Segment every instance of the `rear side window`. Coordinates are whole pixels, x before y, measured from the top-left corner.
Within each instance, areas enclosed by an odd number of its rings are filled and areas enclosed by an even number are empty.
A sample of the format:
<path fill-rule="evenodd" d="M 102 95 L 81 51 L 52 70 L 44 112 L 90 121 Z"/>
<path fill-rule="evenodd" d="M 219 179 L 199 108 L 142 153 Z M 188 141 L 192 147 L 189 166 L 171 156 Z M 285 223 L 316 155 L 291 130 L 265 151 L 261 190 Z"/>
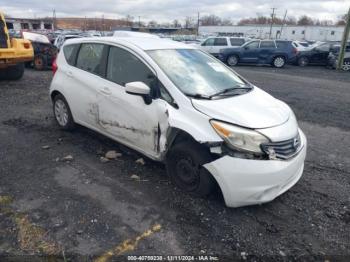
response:
<path fill-rule="evenodd" d="M 215 46 L 227 46 L 227 42 L 226 38 L 215 38 L 214 45 Z"/>
<path fill-rule="evenodd" d="M 76 67 L 88 72 L 99 75 L 103 75 L 103 65 L 102 58 L 103 54 L 104 46 L 105 45 L 101 44 L 85 43 L 87 44 L 82 44 L 78 55 Z"/>
<path fill-rule="evenodd" d="M 245 43 L 244 39 L 234 38 L 230 38 L 230 42 L 232 46 L 240 46 L 244 44 Z"/>
<path fill-rule="evenodd" d="M 260 48 L 276 48 L 275 45 L 274 41 L 261 41 L 260 46 Z"/>
<path fill-rule="evenodd" d="M 143 82 L 153 89 L 154 89 L 157 79 L 151 70 L 138 58 L 134 55 L 127 51 L 121 48 L 115 47 L 111 47 L 108 58 L 107 73 L 107 79 L 112 81 L 120 85 L 125 86 L 126 83 L 131 82 L 139 81 Z"/>
<path fill-rule="evenodd" d="M 63 51 L 65 58 L 68 64 L 73 66 L 75 65 L 76 57 L 77 52 L 79 45 L 75 44 L 73 45 L 68 45 L 64 46 Z"/>

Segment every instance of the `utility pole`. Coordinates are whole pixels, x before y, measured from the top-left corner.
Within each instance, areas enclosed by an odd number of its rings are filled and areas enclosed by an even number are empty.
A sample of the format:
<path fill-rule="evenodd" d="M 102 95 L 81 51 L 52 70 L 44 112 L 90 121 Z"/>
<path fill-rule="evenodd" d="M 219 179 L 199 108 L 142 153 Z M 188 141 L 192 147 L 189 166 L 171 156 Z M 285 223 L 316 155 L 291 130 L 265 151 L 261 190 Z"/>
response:
<path fill-rule="evenodd" d="M 140 15 L 139 17 L 138 15 L 139 21 L 138 25 L 139 23 L 139 30 L 141 27 Z"/>
<path fill-rule="evenodd" d="M 275 10 L 278 8 L 270 8 L 272 9 L 271 20 L 270 30 L 269 35 L 269 39 L 271 39 L 272 33 L 272 29 L 274 22 Z"/>
<path fill-rule="evenodd" d="M 197 37 L 199 35 L 199 31 L 200 21 L 200 14 L 198 11 L 197 24 Z"/>
<path fill-rule="evenodd" d="M 350 29 L 350 7 L 348 12 L 346 24 L 345 26 L 343 35 L 342 42 L 339 54 L 337 68 L 338 70 L 342 69 L 342 68 L 344 61 L 345 52 L 347 44 L 347 41 L 349 37 Z"/>
<path fill-rule="evenodd" d="M 101 20 L 102 23 L 100 31 L 104 31 L 104 14 L 102 14 L 102 22 Z"/>
<path fill-rule="evenodd" d="M 281 26 L 279 38 L 281 38 L 284 25 L 286 20 L 287 14 L 287 10 L 286 10 L 283 21 L 282 20 L 282 25 Z"/>
<path fill-rule="evenodd" d="M 56 27 L 56 12 L 54 8 L 53 10 L 53 31 L 55 31 Z"/>

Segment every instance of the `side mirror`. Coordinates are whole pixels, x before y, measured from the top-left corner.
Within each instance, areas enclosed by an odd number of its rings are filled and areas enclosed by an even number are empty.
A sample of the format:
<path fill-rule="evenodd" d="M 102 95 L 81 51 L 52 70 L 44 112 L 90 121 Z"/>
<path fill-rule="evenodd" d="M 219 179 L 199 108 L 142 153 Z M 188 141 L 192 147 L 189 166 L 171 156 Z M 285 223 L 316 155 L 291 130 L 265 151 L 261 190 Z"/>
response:
<path fill-rule="evenodd" d="M 125 84 L 125 89 L 126 93 L 133 95 L 137 95 L 143 97 L 144 100 L 147 105 L 151 103 L 152 101 L 152 99 L 150 95 L 150 87 L 144 83 L 142 82 L 130 82 Z"/>

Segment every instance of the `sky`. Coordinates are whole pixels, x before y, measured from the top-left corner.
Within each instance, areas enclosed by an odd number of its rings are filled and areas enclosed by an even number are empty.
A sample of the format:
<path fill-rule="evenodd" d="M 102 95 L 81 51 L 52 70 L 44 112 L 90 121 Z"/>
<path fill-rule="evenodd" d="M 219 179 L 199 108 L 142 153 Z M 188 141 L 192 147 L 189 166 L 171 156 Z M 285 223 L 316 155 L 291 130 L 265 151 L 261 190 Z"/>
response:
<path fill-rule="evenodd" d="M 283 17 L 286 9 L 288 12 L 288 16 L 293 16 L 297 17 L 305 14 L 316 19 L 324 19 L 336 21 L 341 15 L 345 14 L 350 7 L 350 0 L 335 0 L 331 1 L 325 0 L 196 0 L 89 0 L 0 0 L 0 10 L 5 13 L 14 17 L 24 17 L 28 18 L 52 16 L 52 10 L 55 9 L 57 17 L 102 17 L 103 14 L 105 18 L 125 18 L 128 14 L 138 20 L 140 15 L 141 21 L 146 21 L 155 20 L 159 22 L 170 22 L 177 18 L 181 22 L 187 16 L 196 17 L 198 12 L 202 15 L 213 14 L 224 18 L 228 18 L 235 22 L 243 18 L 254 17 L 258 15 L 270 15 L 272 7 L 277 7 L 276 13 L 277 17 Z"/>

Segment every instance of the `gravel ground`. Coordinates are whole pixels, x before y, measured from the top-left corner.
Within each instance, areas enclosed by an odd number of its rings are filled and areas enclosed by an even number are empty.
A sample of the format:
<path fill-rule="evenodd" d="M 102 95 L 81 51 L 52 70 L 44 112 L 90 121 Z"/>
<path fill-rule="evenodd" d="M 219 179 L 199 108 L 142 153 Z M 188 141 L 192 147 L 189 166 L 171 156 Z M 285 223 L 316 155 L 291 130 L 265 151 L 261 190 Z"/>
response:
<path fill-rule="evenodd" d="M 162 165 L 146 159 L 144 164 L 137 160 L 143 156 L 83 127 L 72 133 L 60 131 L 54 123 L 48 92 L 48 87 L 52 76 L 51 72 L 26 71 L 23 79 L 17 82 L 0 82 L 0 187 L 0 261 L 24 261 L 25 257 L 30 260 L 45 261 L 46 256 L 52 255 L 51 261 L 111 261 L 115 255 L 114 262 L 126 259 L 125 255 L 215 255 L 222 261 L 246 260 L 257 261 L 285 261 L 289 260 L 308 261 L 350 261 L 350 74 L 314 67 L 303 68 L 291 67 L 279 70 L 268 67 L 254 67 L 242 66 L 234 69 L 253 83 L 289 104 L 295 111 L 301 127 L 308 137 L 309 146 L 304 175 L 296 186 L 272 202 L 264 205 L 232 209 L 226 207 L 219 192 L 208 199 L 192 198 L 170 185 Z M 123 154 L 115 160 L 104 163 L 99 159 L 110 149 Z M 73 159 L 63 160 L 70 154 Z M 137 175 L 140 179 L 134 179 L 131 175 Z"/>

